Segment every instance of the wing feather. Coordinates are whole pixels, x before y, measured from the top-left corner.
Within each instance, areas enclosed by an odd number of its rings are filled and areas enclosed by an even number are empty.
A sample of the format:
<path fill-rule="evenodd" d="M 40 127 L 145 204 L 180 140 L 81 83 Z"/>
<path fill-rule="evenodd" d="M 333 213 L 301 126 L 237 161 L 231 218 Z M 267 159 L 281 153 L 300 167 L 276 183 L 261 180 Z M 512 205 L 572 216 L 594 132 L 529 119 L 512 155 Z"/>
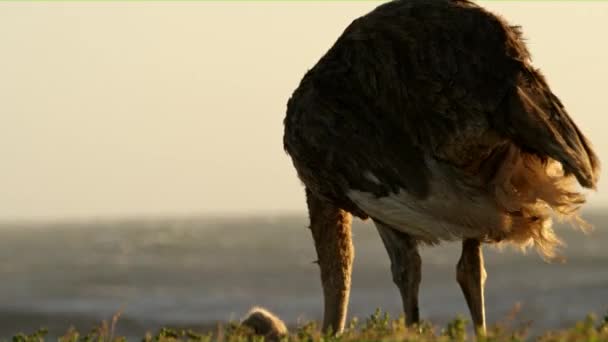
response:
<path fill-rule="evenodd" d="M 503 122 L 499 125 L 495 125 L 496 129 L 509 136 L 517 145 L 542 157 L 549 157 L 561 163 L 566 174 L 573 174 L 581 185 L 588 188 L 595 188 L 597 183 L 600 169 L 599 160 L 590 143 L 571 118 L 558 98 L 551 91 L 541 74 L 536 70 L 531 70 L 527 67 L 523 72 L 523 78 L 508 96 L 506 105 L 507 109 L 503 117 Z"/>

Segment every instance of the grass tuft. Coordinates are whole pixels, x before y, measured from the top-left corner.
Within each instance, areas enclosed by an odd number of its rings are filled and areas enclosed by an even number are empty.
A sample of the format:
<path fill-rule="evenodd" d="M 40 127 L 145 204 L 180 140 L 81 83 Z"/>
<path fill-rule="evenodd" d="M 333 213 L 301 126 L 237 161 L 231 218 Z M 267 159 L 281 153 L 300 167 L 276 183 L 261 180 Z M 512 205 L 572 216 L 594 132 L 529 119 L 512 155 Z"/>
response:
<path fill-rule="evenodd" d="M 382 341 L 432 342 L 465 341 L 492 342 L 516 342 L 520 341 L 561 342 L 575 341 L 608 342 L 608 314 L 599 320 L 592 314 L 569 328 L 545 332 L 538 336 L 528 336 L 528 326 L 513 328 L 504 323 L 489 327 L 487 333 L 476 338 L 472 334 L 468 334 L 471 328 L 469 320 L 457 317 L 442 328 L 434 326 L 429 322 L 424 321 L 417 325 L 407 327 L 404 317 L 393 319 L 387 314 L 378 309 L 361 323 L 356 317 L 349 321 L 342 335 L 322 334 L 316 322 L 307 322 L 299 326 L 290 333 L 272 340 L 255 334 L 251 328 L 242 325 L 238 322 L 230 322 L 213 332 L 197 332 L 186 329 L 161 328 L 155 333 L 148 332 L 140 341 L 145 342 L 309 342 L 359 342 Z M 126 342 L 126 338 L 114 335 L 120 314 L 116 314 L 109 324 L 105 321 L 85 335 L 72 328 L 68 329 L 65 334 L 57 339 L 58 342 Z M 12 337 L 12 342 L 42 342 L 47 340 L 48 330 L 40 329 L 30 334 L 19 333 Z"/>

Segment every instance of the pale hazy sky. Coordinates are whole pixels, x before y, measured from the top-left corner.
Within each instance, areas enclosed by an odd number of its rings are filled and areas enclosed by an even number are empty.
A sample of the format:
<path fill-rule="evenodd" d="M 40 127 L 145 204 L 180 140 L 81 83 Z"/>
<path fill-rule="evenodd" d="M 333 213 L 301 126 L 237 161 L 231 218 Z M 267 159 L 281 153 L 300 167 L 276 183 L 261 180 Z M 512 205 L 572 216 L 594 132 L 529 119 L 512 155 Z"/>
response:
<path fill-rule="evenodd" d="M 282 147 L 282 124 L 287 100 L 303 75 L 331 45 L 349 22 L 380 4 L 369 2 L 160 3 L 76 2 L 0 2 L 0 220 L 190 214 L 229 212 L 305 212 L 304 192 Z M 523 27 L 536 65 L 542 68 L 555 92 L 562 98 L 577 123 L 591 139 L 603 160 L 608 160 L 608 134 L 605 130 L 608 71 L 606 37 L 608 30 L 608 2 L 486 2 L 482 4 Z M 608 189 L 603 183 L 589 201 L 593 206 L 608 204 Z"/>

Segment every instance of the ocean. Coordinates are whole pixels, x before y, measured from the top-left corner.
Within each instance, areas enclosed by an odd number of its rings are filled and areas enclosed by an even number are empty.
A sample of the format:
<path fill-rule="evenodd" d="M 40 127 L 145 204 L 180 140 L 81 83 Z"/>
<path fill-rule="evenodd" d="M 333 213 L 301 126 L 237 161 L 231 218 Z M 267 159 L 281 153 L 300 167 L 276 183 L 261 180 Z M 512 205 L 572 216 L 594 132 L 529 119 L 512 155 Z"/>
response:
<path fill-rule="evenodd" d="M 135 337 L 164 325 L 211 329 L 220 321 L 239 320 L 253 305 L 268 307 L 291 325 L 311 319 L 320 319 L 322 312 L 321 288 L 316 257 L 306 215 L 298 216 L 141 219 L 37 223 L 0 223 L 0 338 L 7 338 L 20 331 L 31 332 L 40 327 L 47 327 L 55 337 L 73 326 L 84 332 L 121 311 L 116 329 L 119 334 Z M 565 263 L 546 264 L 532 249 L 527 254 L 508 248 L 484 247 L 488 277 L 486 285 L 486 307 L 488 323 L 507 322 L 515 307 L 519 308 L 512 325 L 530 325 L 533 329 L 558 328 L 584 318 L 587 313 L 608 314 L 608 229 L 604 229 L 608 216 L 606 211 L 586 211 L 584 217 L 596 227 L 589 235 L 558 224 L 557 232 L 568 244 L 561 252 L 567 259 Z M 401 308 L 399 294 L 391 279 L 388 257 L 372 223 L 355 220 L 353 230 L 356 253 L 349 316 L 367 317 L 378 307 L 397 317 Z M 468 310 L 455 278 L 455 267 L 460 251 L 460 243 L 447 243 L 434 247 L 426 247 L 422 249 L 423 276 L 420 292 L 421 317 L 440 325 L 459 314 L 468 318 Z"/>

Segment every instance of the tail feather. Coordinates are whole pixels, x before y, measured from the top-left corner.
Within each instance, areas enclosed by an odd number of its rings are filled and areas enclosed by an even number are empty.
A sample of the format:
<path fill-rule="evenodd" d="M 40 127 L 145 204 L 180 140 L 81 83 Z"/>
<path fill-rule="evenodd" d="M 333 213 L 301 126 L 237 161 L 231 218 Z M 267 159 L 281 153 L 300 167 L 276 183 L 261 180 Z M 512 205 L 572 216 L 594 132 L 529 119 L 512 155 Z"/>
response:
<path fill-rule="evenodd" d="M 523 152 L 515 146 L 511 145 L 501 168 L 495 179 L 495 196 L 497 203 L 505 212 L 509 228 L 506 240 L 522 247 L 534 245 L 541 255 L 548 259 L 560 258 L 556 253 L 556 248 L 563 244 L 555 234 L 552 228 L 552 213 L 560 220 L 565 220 L 584 231 L 589 229 L 590 225 L 580 218 L 579 210 L 585 201 L 585 195 L 577 190 L 575 178 L 565 174 L 562 164 L 551 159 L 543 160 L 536 155 Z"/>

